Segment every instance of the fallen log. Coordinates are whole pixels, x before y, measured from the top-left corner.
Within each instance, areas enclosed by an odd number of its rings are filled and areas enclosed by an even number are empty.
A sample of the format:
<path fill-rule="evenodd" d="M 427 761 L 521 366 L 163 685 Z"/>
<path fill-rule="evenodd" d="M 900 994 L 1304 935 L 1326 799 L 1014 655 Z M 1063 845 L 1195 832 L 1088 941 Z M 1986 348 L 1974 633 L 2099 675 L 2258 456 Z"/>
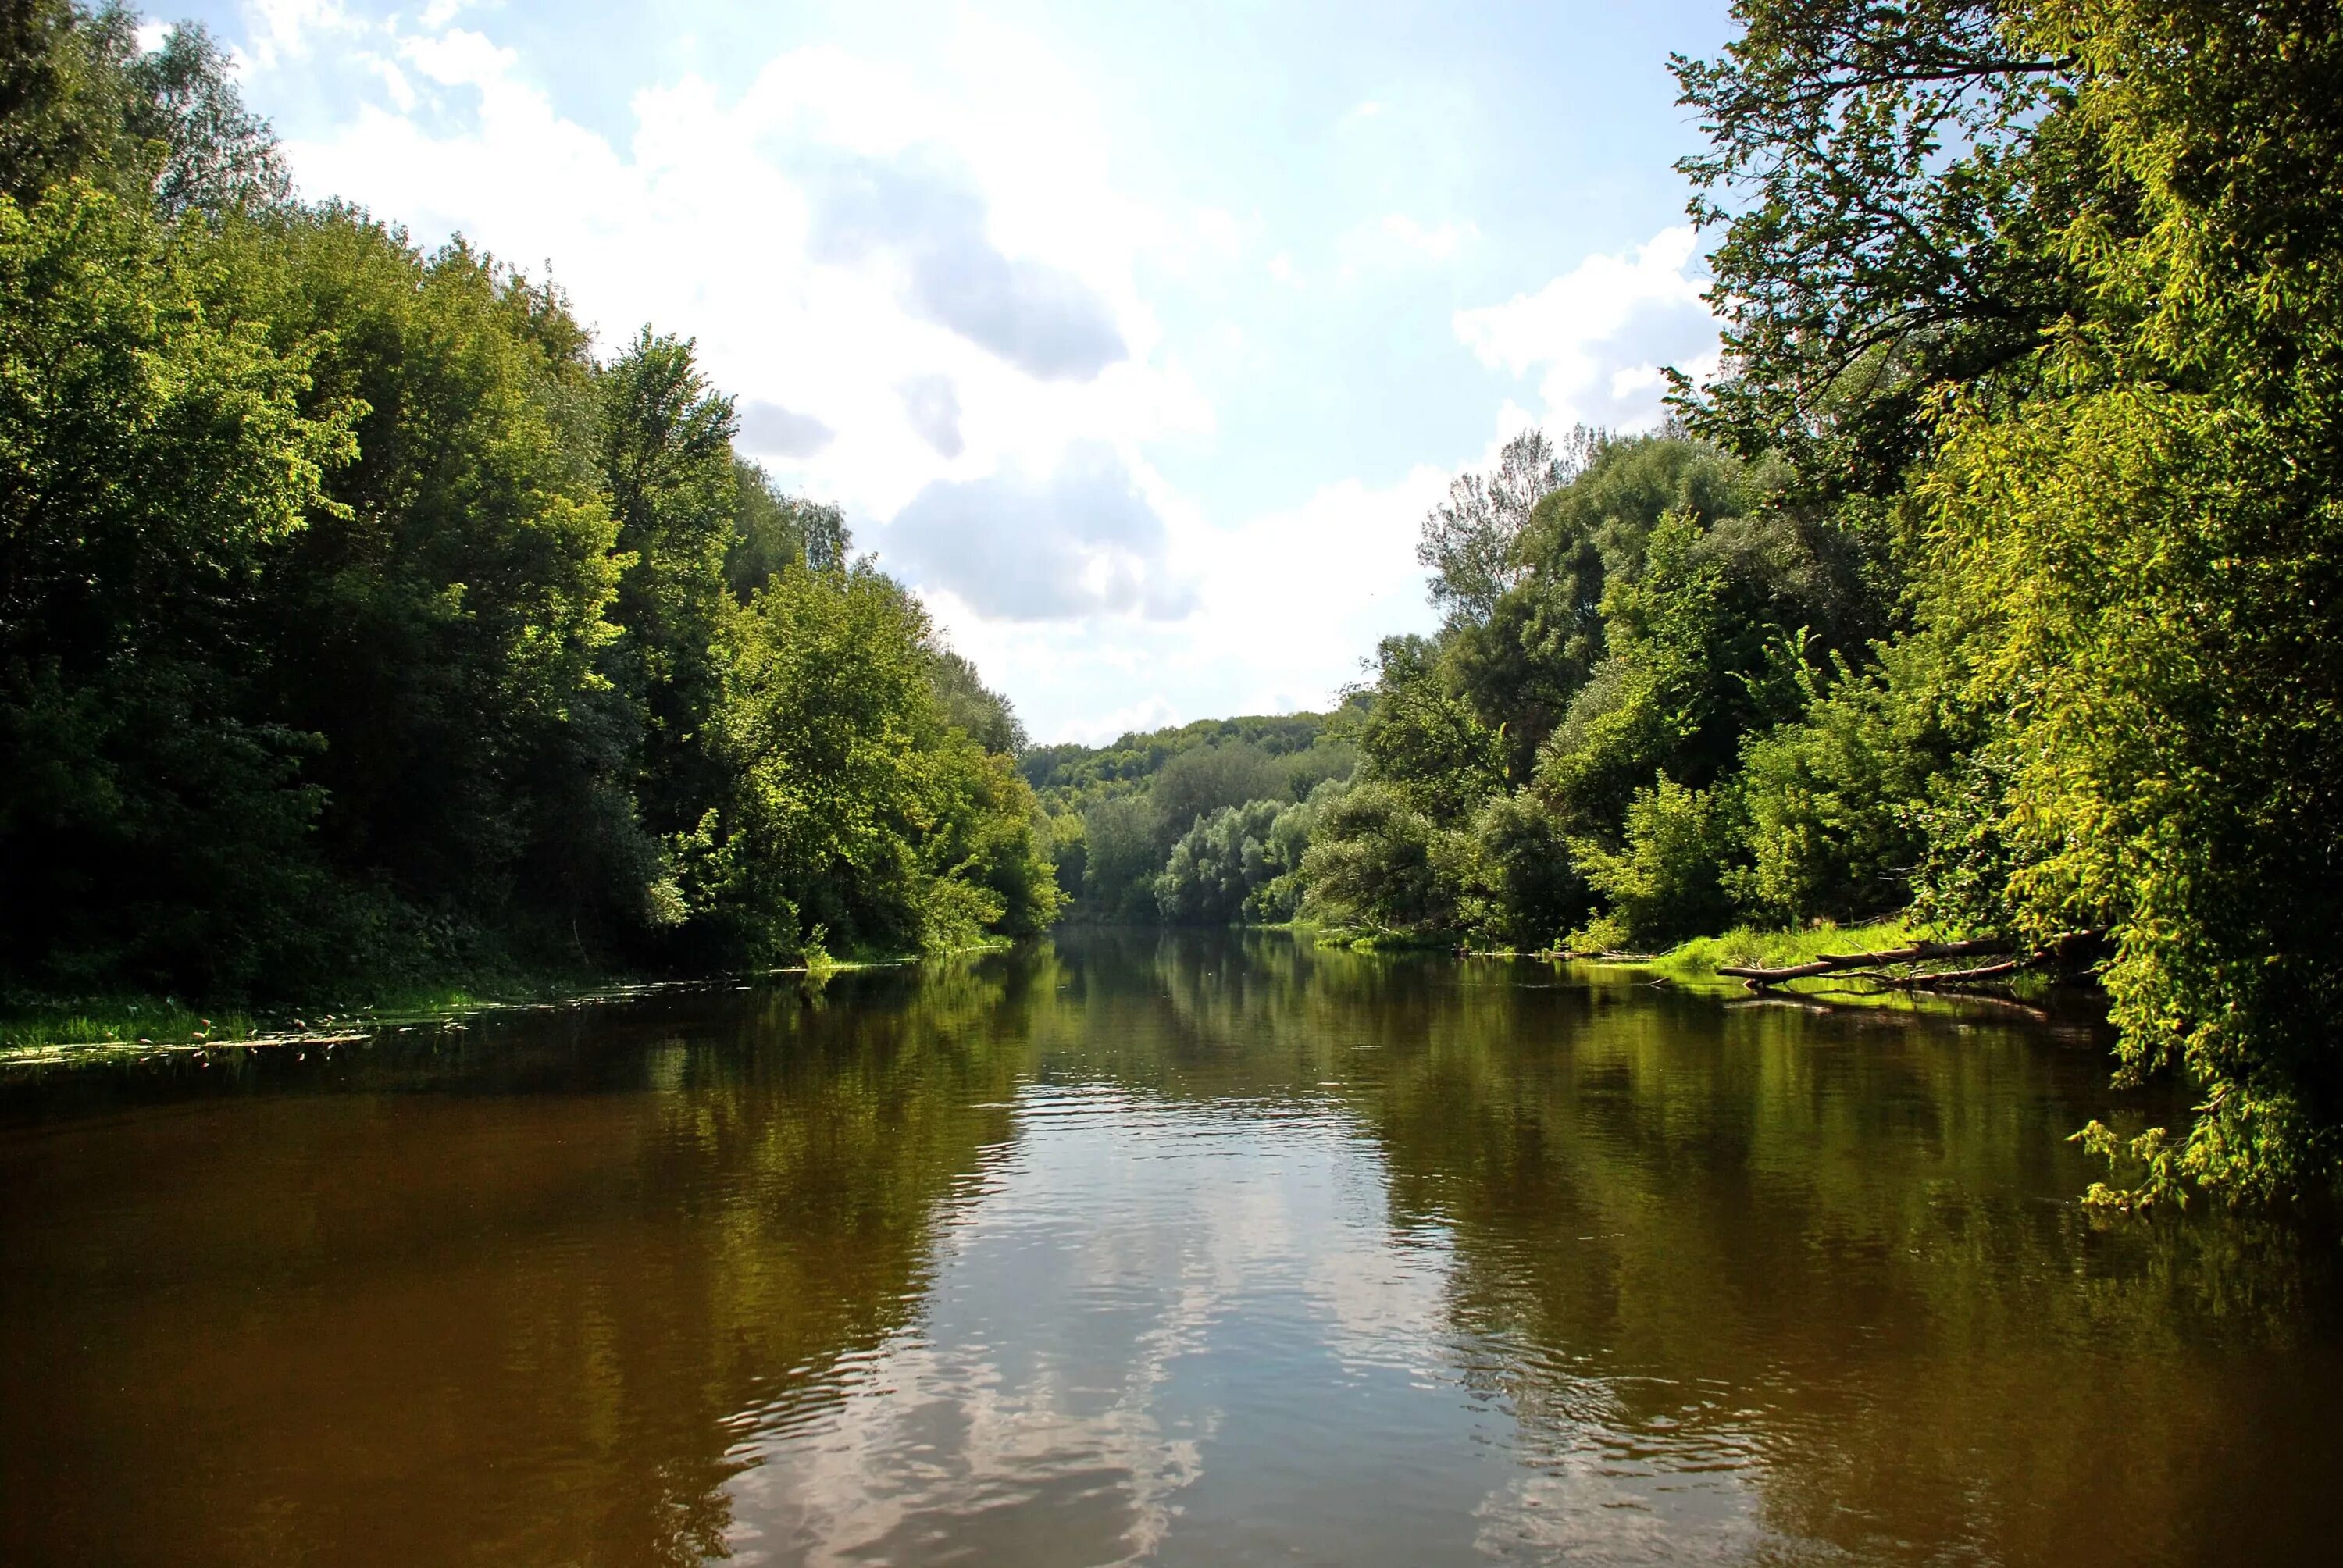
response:
<path fill-rule="evenodd" d="M 1802 964 L 1775 968 L 1739 966 L 1718 966 L 1717 974 L 1769 983 L 1900 963 L 1915 963 L 1957 957 L 2013 952 L 2013 944 L 2006 939 L 1976 939 L 1947 943 L 1920 942 L 1903 948 L 1878 951 L 1819 955 L 1816 959 Z"/>
<path fill-rule="evenodd" d="M 1831 976 L 1863 979 L 1902 989 L 1923 989 L 1984 982 L 2006 978 L 2023 970 L 2065 959 L 2077 946 L 2105 935 L 2099 930 L 2065 932 L 2030 952 L 2020 954 L 2008 938 L 1980 938 L 1950 942 L 1917 942 L 1903 948 L 1871 952 L 1825 954 L 1802 964 L 1775 967 L 1718 965 L 1716 974 L 1743 980 L 1753 990 L 1794 980 Z M 1930 964 L 1959 957 L 1998 957 L 2000 961 L 1950 970 L 1916 969 L 1902 973 L 1883 972 L 1893 966 Z"/>

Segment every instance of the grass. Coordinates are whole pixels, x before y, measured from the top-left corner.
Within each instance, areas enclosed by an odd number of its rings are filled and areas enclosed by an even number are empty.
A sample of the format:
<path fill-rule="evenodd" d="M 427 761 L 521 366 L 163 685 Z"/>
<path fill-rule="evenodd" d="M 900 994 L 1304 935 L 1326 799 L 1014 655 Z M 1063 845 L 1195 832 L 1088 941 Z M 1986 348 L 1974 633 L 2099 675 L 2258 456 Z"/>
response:
<path fill-rule="evenodd" d="M 1877 921 L 1845 929 L 1829 923 L 1797 930 L 1765 930 L 1747 926 L 1736 927 L 1718 936 L 1693 939 L 1640 965 L 1682 981 L 1715 980 L 1719 966 L 1784 967 L 1809 961 L 1824 954 L 1879 950 L 1907 946 L 1929 934 L 1923 927 L 1896 916 Z"/>
<path fill-rule="evenodd" d="M 23 995 L 0 996 L 0 1066 L 103 1060 L 156 1050 L 186 1050 L 240 1042 L 270 1044 L 359 1033 L 387 1025 L 451 1019 L 486 1010 L 619 996 L 640 987 L 643 978 L 624 973 L 498 969 L 490 973 L 435 984 L 351 985 L 329 1000 L 312 999 L 307 1005 L 264 1010 L 190 1007 L 172 998 L 128 994 L 61 999 Z M 927 955 L 858 950 L 836 956 L 816 948 L 798 965 L 776 972 L 821 973 L 907 964 Z M 988 938 L 952 953 L 989 951 L 1010 947 L 1008 939 Z"/>
<path fill-rule="evenodd" d="M 1784 968 L 1827 954 L 1886 950 L 1946 937 L 1944 932 L 1900 917 L 1845 928 L 1825 924 L 1800 930 L 1767 930 L 1740 926 L 1717 936 L 1694 939 L 1653 958 L 1621 966 L 1659 975 L 1691 989 L 1741 991 L 1742 981 L 1716 974 L 1720 966 Z M 1843 973 L 1784 982 L 1766 988 L 1765 997 L 1812 1006 L 1875 1008 L 1910 1011 L 1959 1013 L 1982 1006 L 2017 1007 L 2032 1011 L 2044 982 L 2037 977 L 2015 977 L 1989 992 L 1936 992 L 1906 990 Z"/>
<path fill-rule="evenodd" d="M 70 1044 L 115 1045 L 181 1044 L 251 1039 L 258 1030 L 250 1014 L 231 1009 L 205 1013 L 165 997 L 104 997 L 66 1000 L 14 1000 L 0 1005 L 0 1055 Z"/>
<path fill-rule="evenodd" d="M 1365 952 L 1451 951 L 1458 946 L 1460 939 L 1453 933 L 1426 933 L 1329 927 L 1309 928 L 1315 947 Z M 1298 921 L 1291 928 L 1298 930 L 1305 929 Z"/>
<path fill-rule="evenodd" d="M 407 984 L 373 990 L 353 988 L 340 999 L 270 1010 L 191 1006 L 168 996 L 115 995 L 58 999 L 25 996 L 0 997 L 0 1063 L 109 1058 L 150 1050 L 186 1050 L 229 1043 L 285 1040 L 354 1032 L 389 1023 L 448 1017 L 490 1007 L 578 998 L 609 990 L 622 983 L 617 977 L 545 973 L 426 986 Z"/>

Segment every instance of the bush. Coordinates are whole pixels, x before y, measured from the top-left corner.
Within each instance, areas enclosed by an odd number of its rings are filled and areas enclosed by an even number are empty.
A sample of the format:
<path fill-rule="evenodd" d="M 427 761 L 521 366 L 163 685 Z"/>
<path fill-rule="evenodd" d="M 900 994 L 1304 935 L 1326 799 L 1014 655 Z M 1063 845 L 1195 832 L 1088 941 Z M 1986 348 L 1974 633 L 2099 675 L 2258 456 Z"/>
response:
<path fill-rule="evenodd" d="M 1453 930 L 1458 918 L 1455 874 L 1469 849 L 1469 840 L 1458 830 L 1439 829 L 1391 785 L 1373 781 L 1354 786 L 1327 810 L 1303 861 L 1304 914 L 1332 926 L 1412 933 Z"/>
<path fill-rule="evenodd" d="M 1612 945 L 1659 946 L 1723 927 L 1731 913 L 1721 879 L 1738 836 L 1738 822 L 1729 802 L 1714 791 L 1691 789 L 1663 776 L 1654 787 L 1637 790 L 1627 810 L 1625 846 L 1615 852 L 1582 839 L 1576 846 L 1576 862 L 1590 887 L 1604 900 L 1623 941 Z"/>
<path fill-rule="evenodd" d="M 1561 825 L 1533 793 L 1523 790 L 1493 799 L 1473 819 L 1470 838 L 1471 866 L 1459 911 L 1464 926 L 1482 940 L 1517 949 L 1543 947 L 1586 916 L 1591 901 L 1591 889 L 1574 863 Z"/>
<path fill-rule="evenodd" d="M 1911 900 L 1913 876 L 1930 849 L 1929 802 L 1976 729 L 1946 674 L 1946 652 L 1936 639 L 1914 636 L 1879 648 L 1880 667 L 1859 675 L 1835 660 L 1836 681 L 1825 689 L 1816 671 L 1800 664 L 1807 701 L 1803 719 L 1751 737 L 1744 746 L 1738 791 L 1744 812 L 1748 865 L 1727 873 L 1726 887 L 1740 908 L 1767 921 L 1799 925 L 1815 918 L 1855 920 L 1901 909 Z"/>

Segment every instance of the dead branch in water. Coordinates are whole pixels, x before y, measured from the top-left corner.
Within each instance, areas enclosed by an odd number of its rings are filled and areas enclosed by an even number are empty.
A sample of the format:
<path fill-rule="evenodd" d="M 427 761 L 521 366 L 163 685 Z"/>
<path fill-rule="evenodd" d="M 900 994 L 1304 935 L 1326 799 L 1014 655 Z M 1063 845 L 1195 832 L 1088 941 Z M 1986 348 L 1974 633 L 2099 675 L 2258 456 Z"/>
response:
<path fill-rule="evenodd" d="M 2077 949 L 2105 935 L 2098 930 L 2079 930 L 2062 934 L 2022 955 L 2009 939 L 1990 938 L 1948 942 L 1918 942 L 1904 948 L 1867 952 L 1821 955 L 1805 963 L 1777 967 L 1717 966 L 1716 974 L 1743 980 L 1750 990 L 1824 976 L 1863 980 L 1891 988 L 1914 990 L 1952 989 L 2004 980 L 2026 970 L 2066 963 Z M 1997 961 L 1951 969 L 1925 967 L 1956 958 L 1996 957 Z"/>

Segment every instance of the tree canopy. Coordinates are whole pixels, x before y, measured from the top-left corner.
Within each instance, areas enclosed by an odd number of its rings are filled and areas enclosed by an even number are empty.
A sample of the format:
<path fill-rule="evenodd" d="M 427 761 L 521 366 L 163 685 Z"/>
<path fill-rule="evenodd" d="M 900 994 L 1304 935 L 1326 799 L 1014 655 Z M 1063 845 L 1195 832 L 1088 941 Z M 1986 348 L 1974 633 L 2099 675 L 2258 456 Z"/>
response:
<path fill-rule="evenodd" d="M 1023 730 L 901 588 L 857 561 L 837 510 L 785 494 L 735 451 L 732 401 L 708 383 L 692 344 L 648 328 L 603 355 L 560 296 L 458 241 L 426 256 L 397 229 L 346 205 L 294 201 L 267 126 L 242 106 L 218 47 L 191 26 L 143 52 L 131 12 L 22 0 L 0 9 L 0 747 L 1 983 L 52 990 L 151 987 L 212 995 L 293 995 L 325 986 L 515 966 L 770 965 L 820 949 L 909 950 L 1036 930 L 1060 904 L 1036 799 L 1011 763 Z"/>

